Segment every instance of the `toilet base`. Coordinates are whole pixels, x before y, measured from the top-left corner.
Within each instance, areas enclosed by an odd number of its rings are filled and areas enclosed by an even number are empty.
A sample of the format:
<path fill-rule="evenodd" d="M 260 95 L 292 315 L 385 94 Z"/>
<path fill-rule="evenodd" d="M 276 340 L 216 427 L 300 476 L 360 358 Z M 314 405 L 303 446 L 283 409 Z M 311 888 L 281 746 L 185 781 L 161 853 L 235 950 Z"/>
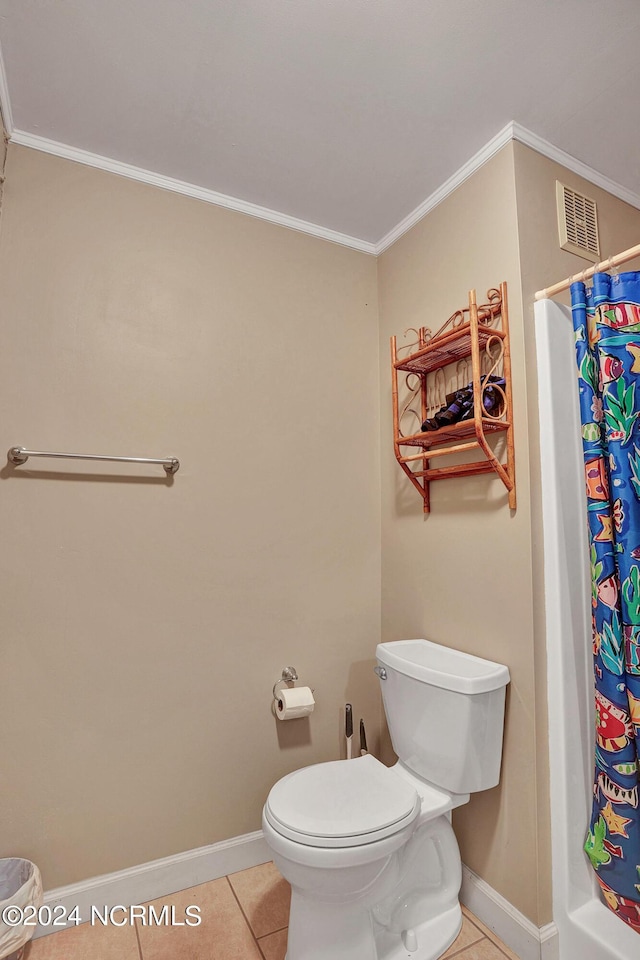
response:
<path fill-rule="evenodd" d="M 462 927 L 462 915 L 459 902 L 452 907 L 439 915 L 421 923 L 407 934 L 397 934 L 381 929 L 372 940 L 359 925 L 370 928 L 371 921 L 370 914 L 364 912 L 350 915 L 349 929 L 340 930 L 338 938 L 341 946 L 335 945 L 330 952 L 334 958 L 359 956 L 359 960 L 436 960 L 443 955 L 457 937 Z M 327 955 L 321 948 L 317 954 L 311 944 L 307 942 L 303 953 L 305 957 L 316 957 L 324 959 Z M 300 953 L 294 946 L 293 952 L 288 951 L 284 960 L 296 960 Z M 355 945 L 361 943 L 360 949 Z"/>
<path fill-rule="evenodd" d="M 412 944 L 410 937 L 394 934 L 384 930 L 376 936 L 377 960 L 436 960 L 443 955 L 459 934 L 462 926 L 462 914 L 459 902 L 452 907 L 439 915 L 416 926 L 413 931 L 416 940 Z M 415 950 L 408 949 L 415 945 Z"/>
<path fill-rule="evenodd" d="M 357 960 L 378 960 L 374 931 L 372 912 L 364 906 L 351 905 L 346 910 L 344 905 L 318 902 L 298 895 L 294 887 L 292 894 L 287 953 L 285 960 Z"/>
<path fill-rule="evenodd" d="M 273 860 L 292 886 L 287 960 L 437 960 L 457 937 L 462 924 L 459 894 L 462 879 L 460 854 L 452 827 L 445 814 L 420 824 L 398 851 L 359 867 L 328 869 L 303 867 L 276 853 Z"/>

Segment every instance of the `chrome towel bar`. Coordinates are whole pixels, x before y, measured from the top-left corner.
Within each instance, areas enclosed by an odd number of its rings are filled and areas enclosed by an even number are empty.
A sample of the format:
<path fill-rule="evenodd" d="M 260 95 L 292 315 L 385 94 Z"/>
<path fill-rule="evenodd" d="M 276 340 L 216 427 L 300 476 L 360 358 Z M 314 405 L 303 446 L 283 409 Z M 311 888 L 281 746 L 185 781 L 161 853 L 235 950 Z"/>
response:
<path fill-rule="evenodd" d="M 38 457 L 87 460 L 155 464 L 162 465 L 167 475 L 173 475 L 179 470 L 180 464 L 179 460 L 173 457 L 161 458 L 148 458 L 113 456 L 79 454 L 75 453 L 49 452 L 30 450 L 17 446 L 9 449 L 7 456 L 9 461 L 15 465 L 25 464 L 29 457 Z"/>

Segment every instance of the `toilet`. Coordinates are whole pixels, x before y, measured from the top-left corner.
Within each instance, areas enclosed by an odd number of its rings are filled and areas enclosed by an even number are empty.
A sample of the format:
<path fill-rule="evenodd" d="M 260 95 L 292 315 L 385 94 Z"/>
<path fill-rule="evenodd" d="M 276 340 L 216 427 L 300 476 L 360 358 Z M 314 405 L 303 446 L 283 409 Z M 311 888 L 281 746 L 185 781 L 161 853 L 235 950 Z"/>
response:
<path fill-rule="evenodd" d="M 372 756 L 315 764 L 290 773 L 272 787 L 262 812 L 263 833 L 277 867 L 292 887 L 287 960 L 434 960 L 447 950 L 460 931 L 462 919 L 458 896 L 461 884 L 461 858 L 449 817 L 453 808 L 468 802 L 470 793 L 491 788 L 499 782 L 506 686 L 509 681 L 508 667 L 421 639 L 378 644 L 376 672 L 379 678 L 389 730 L 398 761 L 389 769 Z"/>

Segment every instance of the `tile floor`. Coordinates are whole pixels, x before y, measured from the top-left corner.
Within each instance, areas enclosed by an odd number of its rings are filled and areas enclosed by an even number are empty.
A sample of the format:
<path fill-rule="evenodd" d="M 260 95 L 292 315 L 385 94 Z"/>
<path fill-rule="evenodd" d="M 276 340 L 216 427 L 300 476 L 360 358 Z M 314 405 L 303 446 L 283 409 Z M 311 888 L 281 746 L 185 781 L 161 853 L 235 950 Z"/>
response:
<path fill-rule="evenodd" d="M 266 863 L 183 891 L 153 902 L 158 914 L 164 904 L 173 905 L 176 919 L 183 919 L 186 906 L 198 904 L 203 922 L 198 927 L 180 926 L 145 926 L 137 919 L 134 924 L 120 927 L 84 924 L 32 941 L 24 951 L 24 960 L 285 960 L 290 892 L 289 887 L 272 863 Z M 460 935 L 443 957 L 459 960 L 519 960 L 516 956 L 477 919 L 464 908 L 463 926 Z"/>

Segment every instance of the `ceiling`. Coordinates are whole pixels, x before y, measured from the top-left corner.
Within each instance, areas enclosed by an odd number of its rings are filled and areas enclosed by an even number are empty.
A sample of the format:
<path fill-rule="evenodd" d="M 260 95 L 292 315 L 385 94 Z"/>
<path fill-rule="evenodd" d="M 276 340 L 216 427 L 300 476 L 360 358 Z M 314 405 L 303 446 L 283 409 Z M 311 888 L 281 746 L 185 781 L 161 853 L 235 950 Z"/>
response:
<path fill-rule="evenodd" d="M 29 134 L 182 181 L 375 245 L 512 120 L 640 196 L 640 0 L 377 0 L 14 0 L 0 0 L 0 41 L 5 78 L 0 84 L 5 114 L 16 139 Z"/>

